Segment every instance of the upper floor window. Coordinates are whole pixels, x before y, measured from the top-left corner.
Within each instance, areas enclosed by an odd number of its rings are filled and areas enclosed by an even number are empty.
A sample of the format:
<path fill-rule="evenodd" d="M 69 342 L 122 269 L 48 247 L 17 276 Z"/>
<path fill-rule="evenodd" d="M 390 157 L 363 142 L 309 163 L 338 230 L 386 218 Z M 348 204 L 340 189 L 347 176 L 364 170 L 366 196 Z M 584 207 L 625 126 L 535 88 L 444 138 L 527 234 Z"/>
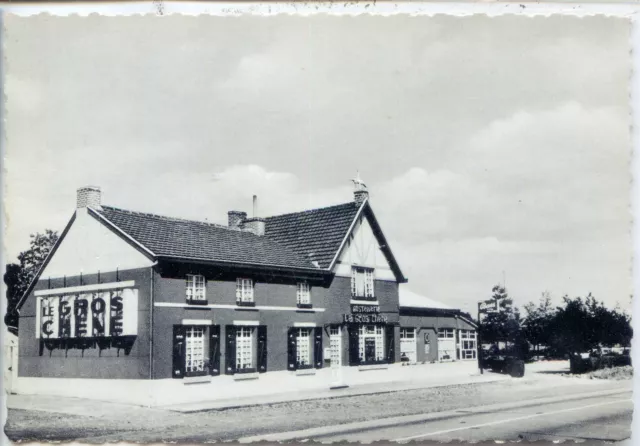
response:
<path fill-rule="evenodd" d="M 308 283 L 304 282 L 299 282 L 297 285 L 297 305 L 311 305 L 310 287 Z"/>
<path fill-rule="evenodd" d="M 188 274 L 186 278 L 186 297 L 187 301 L 198 303 L 202 303 L 206 302 L 206 291 L 205 280 L 204 276 L 200 275 L 196 275 Z"/>
<path fill-rule="evenodd" d="M 356 267 L 352 267 L 352 277 L 351 282 L 352 296 L 355 298 L 374 298 L 374 271 L 372 268 Z"/>
<path fill-rule="evenodd" d="M 238 278 L 236 282 L 236 301 L 239 303 L 254 303 L 254 283 L 252 279 L 242 278 Z"/>

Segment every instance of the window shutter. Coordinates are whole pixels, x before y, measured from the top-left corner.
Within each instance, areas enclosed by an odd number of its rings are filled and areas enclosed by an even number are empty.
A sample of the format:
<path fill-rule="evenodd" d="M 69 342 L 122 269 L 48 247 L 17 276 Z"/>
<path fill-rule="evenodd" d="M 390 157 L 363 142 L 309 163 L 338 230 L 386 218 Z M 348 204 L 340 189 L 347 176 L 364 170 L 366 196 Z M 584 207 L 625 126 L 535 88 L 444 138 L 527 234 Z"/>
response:
<path fill-rule="evenodd" d="M 359 354 L 359 340 L 358 325 L 350 325 L 349 328 L 349 366 L 359 365 L 360 361 Z"/>
<path fill-rule="evenodd" d="M 385 335 L 386 335 L 385 341 L 387 352 L 387 363 L 394 363 L 395 361 L 394 326 L 392 325 L 388 325 L 384 327 L 386 331 Z"/>
<path fill-rule="evenodd" d="M 227 325 L 225 328 L 226 341 L 225 362 L 225 374 L 234 374 L 236 371 L 236 327 L 232 325 Z"/>
<path fill-rule="evenodd" d="M 210 328 L 210 358 L 209 371 L 211 375 L 216 376 L 220 374 L 220 325 L 211 325 Z"/>
<path fill-rule="evenodd" d="M 296 356 L 297 351 L 296 334 L 295 328 L 289 328 L 288 331 L 288 370 L 297 370 L 297 354 Z"/>
<path fill-rule="evenodd" d="M 258 343 L 258 370 L 261 374 L 267 371 L 267 327 L 262 325 L 258 327 L 257 333 Z"/>
<path fill-rule="evenodd" d="M 174 325 L 173 330 L 173 357 L 172 378 L 183 378 L 185 371 L 185 328 L 180 325 Z"/>
<path fill-rule="evenodd" d="M 322 327 L 315 327 L 315 339 L 314 350 L 315 368 L 322 368 L 323 362 L 323 331 Z"/>

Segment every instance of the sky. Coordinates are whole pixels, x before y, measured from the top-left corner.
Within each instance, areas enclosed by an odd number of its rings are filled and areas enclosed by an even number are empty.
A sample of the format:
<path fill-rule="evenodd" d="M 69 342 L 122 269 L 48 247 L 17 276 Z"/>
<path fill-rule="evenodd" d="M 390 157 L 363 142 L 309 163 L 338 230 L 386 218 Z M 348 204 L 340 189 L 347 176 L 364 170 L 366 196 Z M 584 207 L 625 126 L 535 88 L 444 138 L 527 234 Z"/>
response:
<path fill-rule="evenodd" d="M 8 261 L 29 245 L 29 233 L 63 229 L 74 210 L 76 188 L 89 184 L 101 186 L 105 205 L 226 224 L 227 210 L 251 210 L 251 195 L 258 194 L 260 215 L 299 211 L 353 200 L 351 181 L 358 171 L 369 188 L 371 204 L 412 291 L 472 312 L 479 300 L 490 298 L 492 286 L 504 282 L 516 305 L 536 300 L 547 290 L 558 304 L 562 295 L 585 296 L 590 293 L 610 306 L 631 307 L 630 120 L 629 114 L 630 26 L 625 18 L 441 16 L 327 16 L 226 17 L 5 17 L 5 52 L 7 141 L 4 178 L 7 226 L 4 241 Z"/>

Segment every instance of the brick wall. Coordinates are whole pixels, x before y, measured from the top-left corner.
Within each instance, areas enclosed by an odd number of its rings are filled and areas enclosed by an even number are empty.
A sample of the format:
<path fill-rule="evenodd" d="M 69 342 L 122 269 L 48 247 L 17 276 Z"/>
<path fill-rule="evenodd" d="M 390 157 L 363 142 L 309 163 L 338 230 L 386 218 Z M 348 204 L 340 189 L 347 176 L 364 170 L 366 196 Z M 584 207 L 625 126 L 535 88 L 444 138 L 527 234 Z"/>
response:
<path fill-rule="evenodd" d="M 40 340 L 36 338 L 36 297 L 31 293 L 20 310 L 19 335 L 19 376 L 28 377 L 106 378 L 119 379 L 134 379 L 149 378 L 149 302 L 151 274 L 150 268 L 133 270 L 101 273 L 99 279 L 97 274 L 53 279 L 41 279 L 33 290 L 68 287 L 120 281 L 133 280 L 138 291 L 138 330 L 129 354 L 125 354 L 123 350 L 112 347 L 100 350 L 96 345 L 84 349 L 74 348 L 67 349 L 57 348 L 52 349 L 42 348 Z"/>

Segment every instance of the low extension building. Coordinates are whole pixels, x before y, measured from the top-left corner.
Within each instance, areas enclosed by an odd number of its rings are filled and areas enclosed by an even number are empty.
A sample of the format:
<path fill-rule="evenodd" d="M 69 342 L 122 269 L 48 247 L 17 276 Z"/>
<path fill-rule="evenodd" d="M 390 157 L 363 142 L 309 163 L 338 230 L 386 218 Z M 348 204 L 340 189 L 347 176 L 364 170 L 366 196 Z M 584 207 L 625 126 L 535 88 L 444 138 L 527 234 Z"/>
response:
<path fill-rule="evenodd" d="M 462 318 L 456 309 L 437 307 L 420 297 L 398 291 L 406 279 L 375 216 L 365 187 L 357 187 L 351 202 L 323 208 L 269 217 L 250 216 L 241 211 L 229 211 L 227 226 L 131 211 L 104 205 L 97 186 L 78 189 L 76 210 L 20 303 L 18 380 L 28 378 L 30 389 L 51 390 L 55 382 L 70 382 L 69 393 L 98 378 L 101 389 L 124 388 L 113 383 L 171 382 L 174 390 L 176 384 L 211 383 L 214 394 L 232 381 L 258 381 L 271 374 L 278 374 L 278 382 L 290 388 L 299 375 L 314 375 L 323 368 L 356 370 L 389 369 L 391 364 L 417 363 L 474 358 L 467 343 L 474 324 Z M 201 388 L 196 393 L 202 398 L 213 397 Z"/>

